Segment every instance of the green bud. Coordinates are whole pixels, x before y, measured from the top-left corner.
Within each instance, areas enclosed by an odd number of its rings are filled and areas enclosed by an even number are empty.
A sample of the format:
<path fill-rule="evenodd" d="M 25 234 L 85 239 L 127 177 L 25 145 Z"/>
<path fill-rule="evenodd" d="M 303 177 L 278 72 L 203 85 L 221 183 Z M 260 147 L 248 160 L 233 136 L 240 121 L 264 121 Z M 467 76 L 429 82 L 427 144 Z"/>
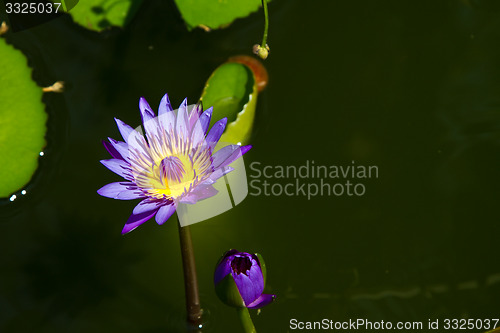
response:
<path fill-rule="evenodd" d="M 253 47 L 253 53 L 259 56 L 260 58 L 265 60 L 268 57 L 270 50 L 269 46 L 266 43 L 266 47 L 263 47 L 257 44 L 256 43 Z"/>

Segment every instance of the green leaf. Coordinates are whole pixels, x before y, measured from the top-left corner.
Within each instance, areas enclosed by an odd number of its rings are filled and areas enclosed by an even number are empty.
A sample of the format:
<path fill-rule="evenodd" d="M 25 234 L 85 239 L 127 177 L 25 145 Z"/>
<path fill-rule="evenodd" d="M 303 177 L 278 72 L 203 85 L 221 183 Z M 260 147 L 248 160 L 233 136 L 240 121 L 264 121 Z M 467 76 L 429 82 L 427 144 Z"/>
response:
<path fill-rule="evenodd" d="M 62 10 L 66 12 L 72 9 L 79 1 L 77 0 L 55 0 L 52 2 L 57 3 L 61 3 L 61 6 Z"/>
<path fill-rule="evenodd" d="M 221 301 L 230 306 L 235 307 L 245 307 L 245 305 L 237 286 L 231 274 L 229 274 L 215 286 L 216 293 Z"/>
<path fill-rule="evenodd" d="M 117 26 L 122 27 L 129 22 L 142 3 L 142 0 L 86 0 L 82 1 L 79 1 L 77 5 L 69 11 L 75 22 L 89 29 L 99 31 L 112 26 Z"/>
<path fill-rule="evenodd" d="M 196 27 L 215 29 L 226 27 L 236 19 L 245 17 L 259 9 L 262 3 L 261 0 L 175 0 L 178 8 L 189 29 L 190 30 Z"/>
<path fill-rule="evenodd" d="M 39 154 L 45 145 L 46 122 L 47 118 L 42 101 L 42 89 L 31 80 L 31 70 L 27 65 L 27 60 L 24 55 L 0 38 L 0 67 L 2 71 L 0 78 L 0 99 L 2 107 L 0 109 L 0 154 L 1 158 L 0 169 L 0 197 L 6 197 L 20 189 L 29 182 L 38 165 Z"/>
<path fill-rule="evenodd" d="M 266 267 L 265 262 L 261 254 L 257 253 L 255 253 L 255 254 L 259 260 L 259 261 L 263 275 L 264 285 L 265 287 L 267 275 L 267 271 Z"/>
<path fill-rule="evenodd" d="M 250 137 L 253 124 L 258 93 L 256 81 L 252 72 L 247 66 L 243 64 L 230 62 L 219 66 L 212 74 L 205 85 L 204 90 L 200 99 L 203 103 L 205 109 L 213 105 L 214 111 L 212 118 L 212 123 L 224 117 L 228 117 L 228 124 L 224 133 L 219 141 L 235 144 L 239 142 L 245 145 Z"/>

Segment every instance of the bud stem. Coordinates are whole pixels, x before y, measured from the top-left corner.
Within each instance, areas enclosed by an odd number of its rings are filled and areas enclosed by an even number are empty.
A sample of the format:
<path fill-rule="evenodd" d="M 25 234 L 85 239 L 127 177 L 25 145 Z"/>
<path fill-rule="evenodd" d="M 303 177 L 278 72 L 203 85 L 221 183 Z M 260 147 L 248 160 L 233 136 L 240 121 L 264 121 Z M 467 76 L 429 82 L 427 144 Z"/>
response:
<path fill-rule="evenodd" d="M 263 38 L 261 46 L 262 48 L 266 48 L 267 43 L 268 31 L 269 21 L 268 17 L 268 13 L 267 0 L 262 0 L 263 9 L 264 9 L 265 20 L 265 24 Z"/>
<path fill-rule="evenodd" d="M 257 333 L 250 315 L 248 308 L 244 307 L 240 308 L 236 308 L 241 321 L 245 333 Z"/>
<path fill-rule="evenodd" d="M 199 295 L 197 277 L 194 253 L 190 230 L 189 226 L 181 227 L 177 216 L 177 220 L 179 228 L 179 233 L 184 275 L 185 291 L 187 316 L 187 320 L 192 329 L 197 329 L 201 328 L 202 322 L 202 312 Z"/>

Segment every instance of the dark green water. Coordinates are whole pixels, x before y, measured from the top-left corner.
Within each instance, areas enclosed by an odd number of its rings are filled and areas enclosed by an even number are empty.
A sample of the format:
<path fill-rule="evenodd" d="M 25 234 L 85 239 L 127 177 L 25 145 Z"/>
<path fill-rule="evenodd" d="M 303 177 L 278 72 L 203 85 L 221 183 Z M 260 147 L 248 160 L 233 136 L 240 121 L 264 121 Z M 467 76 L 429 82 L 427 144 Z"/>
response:
<path fill-rule="evenodd" d="M 252 149 L 245 157 L 247 168 L 253 161 L 265 165 L 300 166 L 311 160 L 317 165 L 377 165 L 379 178 L 352 180 L 366 185 L 364 196 L 250 196 L 234 209 L 192 227 L 203 304 L 209 313 L 206 332 L 240 332 L 235 312 L 217 300 L 212 283 L 213 268 L 220 255 L 229 248 L 262 253 L 268 266 L 267 291 L 277 294 L 277 301 L 253 316 L 259 332 L 288 332 L 290 318 L 309 322 L 326 318 L 338 321 L 362 318 L 374 321 L 421 321 L 425 326 L 429 319 L 500 317 L 500 262 L 497 245 L 500 226 L 500 7 L 493 1 L 273 1 L 270 5 L 270 56 L 265 62 L 271 81 L 259 97 Z M 69 17 L 62 17 L 41 26 L 9 35 L 8 40 L 28 56 L 37 82 L 45 87 L 60 79 L 68 84 L 65 93 L 44 95 L 49 115 L 47 145 L 39 171 L 24 198 L 0 205 L 0 332 L 182 332 L 184 313 L 182 275 L 177 228 L 172 220 L 160 228 L 152 220 L 124 237 L 119 232 L 136 203 L 102 198 L 95 193 L 99 187 L 119 179 L 98 162 L 108 156 L 100 141 L 107 137 L 121 138 L 112 117 L 118 117 L 130 124 L 139 125 L 138 98 L 144 95 L 155 108 L 166 91 L 176 106 L 185 98 L 196 102 L 209 73 L 230 56 L 250 53 L 252 45 L 260 39 L 263 23 L 262 13 L 237 21 L 228 29 L 206 33 L 198 29 L 188 34 L 171 1 L 147 1 L 127 28 L 112 30 L 100 35 L 74 25 Z M 267 179 L 271 183 L 288 184 L 296 179 Z M 306 183 L 318 183 L 320 179 L 300 179 Z"/>

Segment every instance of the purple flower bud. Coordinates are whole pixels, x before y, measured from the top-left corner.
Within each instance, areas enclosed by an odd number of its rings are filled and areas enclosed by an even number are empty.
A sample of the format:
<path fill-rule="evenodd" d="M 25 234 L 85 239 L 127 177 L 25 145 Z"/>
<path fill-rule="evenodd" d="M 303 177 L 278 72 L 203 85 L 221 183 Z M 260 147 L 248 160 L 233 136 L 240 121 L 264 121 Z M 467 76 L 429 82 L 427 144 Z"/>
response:
<path fill-rule="evenodd" d="M 238 251 L 233 249 L 225 253 L 217 265 L 214 276 L 214 282 L 217 294 L 222 301 L 228 305 L 236 307 L 260 308 L 274 301 L 275 295 L 267 294 L 263 294 L 265 283 L 266 268 L 262 258 L 259 254 L 252 254 Z"/>

